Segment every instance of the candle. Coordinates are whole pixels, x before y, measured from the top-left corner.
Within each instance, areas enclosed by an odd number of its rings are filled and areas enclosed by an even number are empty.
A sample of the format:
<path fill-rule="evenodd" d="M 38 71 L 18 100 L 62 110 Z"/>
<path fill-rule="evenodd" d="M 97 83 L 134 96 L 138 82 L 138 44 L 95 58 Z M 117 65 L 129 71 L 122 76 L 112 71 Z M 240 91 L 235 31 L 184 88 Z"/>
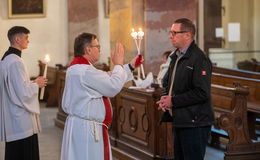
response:
<path fill-rule="evenodd" d="M 142 28 L 139 28 L 139 31 L 137 33 L 138 37 L 140 38 L 138 39 L 142 39 L 144 35 L 144 31 L 143 33 Z"/>
<path fill-rule="evenodd" d="M 132 39 L 137 39 L 137 37 L 138 33 L 134 31 L 133 27 L 132 29 L 131 36 L 134 38 Z"/>
<path fill-rule="evenodd" d="M 144 33 L 142 30 L 142 28 L 139 28 L 139 32 L 138 30 L 137 34 L 139 41 L 139 53 L 140 55 L 141 41 L 143 39 Z M 144 68 L 142 63 L 141 67 L 141 71 L 143 79 L 145 79 Z"/>
<path fill-rule="evenodd" d="M 47 77 L 47 73 L 48 63 L 50 60 L 50 58 L 48 54 L 47 54 L 44 59 L 45 62 L 45 66 L 43 76 L 45 79 Z M 44 95 L 45 87 L 44 87 L 42 88 L 41 89 L 40 96 L 40 100 L 42 100 Z"/>
<path fill-rule="evenodd" d="M 140 54 L 141 44 L 141 40 L 143 39 L 144 33 L 142 30 L 142 28 L 140 28 L 139 27 L 138 32 L 135 32 L 134 28 L 132 28 L 131 36 L 132 36 L 135 42 L 135 44 L 137 48 L 138 54 Z M 141 71 L 143 79 L 145 79 L 144 68 L 143 69 L 143 64 L 141 64 Z M 140 79 L 140 68 L 138 68 L 138 76 Z"/>

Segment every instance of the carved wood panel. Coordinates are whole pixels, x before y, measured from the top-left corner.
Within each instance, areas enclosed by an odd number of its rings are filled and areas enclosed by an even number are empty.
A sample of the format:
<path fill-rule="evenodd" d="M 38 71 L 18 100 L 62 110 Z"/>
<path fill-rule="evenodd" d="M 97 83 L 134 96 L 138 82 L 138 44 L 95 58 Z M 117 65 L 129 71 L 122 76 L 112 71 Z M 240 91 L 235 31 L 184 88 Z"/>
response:
<path fill-rule="evenodd" d="M 156 103 L 160 96 L 161 91 L 150 93 L 140 90 L 133 90 L 124 88 L 116 98 L 116 103 L 114 107 L 116 108 L 117 117 L 114 119 L 118 126 L 112 129 L 116 129 L 116 139 L 111 138 L 116 141 L 112 146 L 113 154 L 116 158 L 123 159 L 166 159 L 173 158 L 173 150 L 172 129 L 171 124 L 158 124 L 162 113 L 158 111 Z M 114 133 L 111 130 L 110 133 Z"/>

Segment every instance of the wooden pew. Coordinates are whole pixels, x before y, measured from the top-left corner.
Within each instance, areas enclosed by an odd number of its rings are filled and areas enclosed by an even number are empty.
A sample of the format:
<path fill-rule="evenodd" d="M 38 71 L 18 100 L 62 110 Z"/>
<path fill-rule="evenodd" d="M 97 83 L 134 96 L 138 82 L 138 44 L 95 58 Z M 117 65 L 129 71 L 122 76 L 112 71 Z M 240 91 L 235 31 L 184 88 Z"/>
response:
<path fill-rule="evenodd" d="M 250 59 L 252 60 L 245 60 L 237 63 L 237 67 L 240 69 L 247 70 L 251 71 L 258 72 L 260 71 L 260 62 L 258 61 L 254 58 Z"/>
<path fill-rule="evenodd" d="M 213 71 L 214 73 L 218 73 L 228 75 L 239 77 L 241 77 L 253 79 L 259 80 L 260 78 L 260 74 L 259 72 L 245 71 L 247 70 L 233 69 L 225 68 L 214 66 L 213 67 Z M 249 123 L 249 128 L 256 128 L 260 129 L 260 124 L 259 122 L 260 118 L 260 114 L 257 114 L 257 111 L 254 111 L 256 110 L 251 108 L 259 108 L 260 106 L 256 107 L 258 105 L 256 104 L 252 105 L 250 101 L 249 104 L 248 104 L 251 111 L 248 112 L 248 118 L 249 118 L 253 119 L 248 121 L 251 122 L 255 122 L 255 124 L 254 124 Z M 253 129 L 252 130 L 251 132 L 250 130 L 250 134 L 253 139 L 256 139 L 257 137 Z M 256 123 L 255 121 L 256 118 Z M 258 71 L 260 71 L 259 69 Z M 251 96 L 250 94 L 249 96 Z M 237 79 L 236 80 L 237 82 Z"/>
<path fill-rule="evenodd" d="M 58 100 L 56 83 L 57 75 L 57 69 L 53 67 L 49 66 L 48 65 L 47 72 L 47 76 L 48 82 L 46 87 L 45 88 L 44 100 L 47 100 L 46 107 L 57 107 L 58 105 Z M 39 60 L 38 63 L 40 71 L 39 70 L 39 75 L 42 76 L 43 76 L 44 69 L 46 64 Z"/>
<path fill-rule="evenodd" d="M 172 123 L 164 123 L 160 124 L 159 122 L 162 115 L 162 111 L 158 111 L 158 106 L 156 105 L 156 101 L 159 100 L 162 91 L 159 89 L 154 92 L 147 92 L 143 89 L 134 90 L 134 89 L 123 88 L 123 89 L 116 97 L 112 99 L 113 109 L 113 120 L 112 125 L 110 129 L 111 147 L 113 152 L 113 156 L 121 160 L 131 160 L 135 159 L 152 160 L 156 160 L 173 159 L 173 154 Z"/>
<path fill-rule="evenodd" d="M 222 68 L 224 67 L 213 66 L 213 72 L 216 73 L 224 74 L 229 75 L 241 77 L 256 79 L 260 79 L 260 73 L 256 72 L 249 71 L 238 69 Z"/>
<path fill-rule="evenodd" d="M 249 88 L 249 95 L 247 99 L 247 111 L 249 112 L 248 115 L 248 121 L 250 136 L 252 139 L 256 139 L 257 137 L 255 133 L 255 130 L 256 118 L 260 113 L 260 79 L 256 79 L 240 77 L 236 76 L 229 75 L 217 73 L 212 73 L 212 83 L 215 84 L 230 87 L 232 87 L 234 82 L 237 82 L 244 86 L 248 86 Z"/>
<path fill-rule="evenodd" d="M 247 101 L 248 89 L 237 84 L 236 84 L 235 88 L 231 88 L 217 85 L 212 85 L 211 90 L 212 102 L 214 109 L 216 121 L 216 128 L 223 129 L 228 133 L 229 141 L 226 148 L 225 155 L 225 160 L 256 160 L 260 159 L 260 142 L 253 143 L 250 138 L 249 133 L 247 122 Z"/>
<path fill-rule="evenodd" d="M 248 105 L 248 106 L 247 110 L 256 113 L 260 113 L 260 79 L 256 79 L 240 77 L 236 76 L 222 74 L 216 73 L 212 73 L 212 83 L 229 87 L 233 87 L 232 86 L 234 82 L 238 82 L 242 85 L 250 87 L 249 88 Z"/>
<path fill-rule="evenodd" d="M 229 75 L 217 73 L 212 73 L 212 83 L 229 87 L 233 87 L 232 86 L 234 82 L 238 82 L 242 85 L 248 86 L 249 87 L 249 91 L 248 102 L 252 104 L 260 105 L 260 79 L 247 78 L 243 77 Z M 249 106 L 249 110 L 260 113 L 260 106 L 257 107 Z"/>
<path fill-rule="evenodd" d="M 250 103 L 252 103 L 256 105 L 260 105 L 260 99 L 259 95 L 260 95 L 259 87 L 260 77 L 260 73 L 256 72 L 247 71 L 234 69 L 223 68 L 214 66 L 213 69 L 212 83 L 227 86 L 232 86 L 233 81 L 234 82 L 238 82 L 242 84 L 240 85 L 244 85 L 249 86 L 250 90 L 249 99 L 248 98 L 249 106 L 249 110 L 251 110 L 254 112 L 258 112 L 258 107 L 254 108 L 250 108 L 253 107 Z"/>

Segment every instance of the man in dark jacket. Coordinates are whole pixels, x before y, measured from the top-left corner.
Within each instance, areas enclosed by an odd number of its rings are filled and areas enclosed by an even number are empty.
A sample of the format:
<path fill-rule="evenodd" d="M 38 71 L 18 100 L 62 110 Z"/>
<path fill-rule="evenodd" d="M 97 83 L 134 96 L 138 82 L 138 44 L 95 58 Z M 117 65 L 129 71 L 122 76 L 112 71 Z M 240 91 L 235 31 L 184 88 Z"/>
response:
<path fill-rule="evenodd" d="M 159 104 L 159 109 L 165 111 L 162 119 L 167 119 L 166 117 L 171 115 L 172 117 L 174 137 L 174 154 L 175 160 L 203 160 L 204 158 L 207 141 L 211 130 L 211 126 L 214 122 L 214 116 L 211 104 L 210 90 L 211 88 L 211 63 L 207 56 L 198 47 L 194 42 L 195 30 L 194 24 L 188 19 L 183 18 L 175 21 L 171 28 L 169 36 L 173 46 L 177 48 L 174 54 L 172 54 L 170 58 L 172 59 L 167 73 L 164 79 L 164 84 L 166 88 L 166 95 L 161 97 L 160 101 L 156 102 Z"/>

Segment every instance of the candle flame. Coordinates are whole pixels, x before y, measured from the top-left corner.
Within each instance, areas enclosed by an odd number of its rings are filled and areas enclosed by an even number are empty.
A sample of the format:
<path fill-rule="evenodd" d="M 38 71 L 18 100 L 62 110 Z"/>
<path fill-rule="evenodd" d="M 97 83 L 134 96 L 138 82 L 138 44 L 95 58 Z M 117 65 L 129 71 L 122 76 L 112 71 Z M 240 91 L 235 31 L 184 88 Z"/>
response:
<path fill-rule="evenodd" d="M 131 36 L 135 39 L 137 39 L 137 32 L 134 31 L 134 28 L 132 28 Z"/>
<path fill-rule="evenodd" d="M 133 27 L 131 30 L 132 30 L 131 35 L 134 39 L 142 39 L 144 35 L 144 31 L 143 33 L 141 26 L 139 29 L 138 27 L 138 32 L 135 32 Z"/>
<path fill-rule="evenodd" d="M 143 39 L 142 38 L 144 35 L 144 31 L 143 33 L 142 28 L 139 28 L 138 34 L 139 38 Z"/>
<path fill-rule="evenodd" d="M 50 60 L 50 57 L 47 53 L 47 56 L 46 54 L 44 60 L 47 64 Z"/>

